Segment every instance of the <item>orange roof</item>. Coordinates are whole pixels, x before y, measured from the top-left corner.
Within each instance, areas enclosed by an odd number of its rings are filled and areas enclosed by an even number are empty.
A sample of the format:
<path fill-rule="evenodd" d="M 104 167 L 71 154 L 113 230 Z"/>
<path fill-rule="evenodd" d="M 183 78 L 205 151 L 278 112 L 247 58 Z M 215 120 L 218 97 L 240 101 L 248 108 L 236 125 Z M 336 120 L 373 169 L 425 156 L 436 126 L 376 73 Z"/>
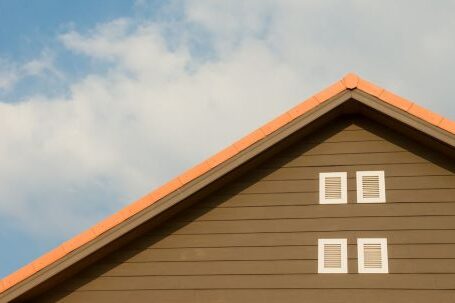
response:
<path fill-rule="evenodd" d="M 25 266 L 0 281 L 0 293 L 1 293 L 55 262 L 76 249 L 87 243 L 131 217 L 184 185 L 200 176 L 237 154 L 298 117 L 343 91 L 357 89 L 374 96 L 383 101 L 452 134 L 455 134 L 455 122 L 441 116 L 395 94 L 366 81 L 354 74 L 350 73 L 337 82 L 313 96 L 256 130 L 199 164 L 133 203 L 69 240 Z"/>

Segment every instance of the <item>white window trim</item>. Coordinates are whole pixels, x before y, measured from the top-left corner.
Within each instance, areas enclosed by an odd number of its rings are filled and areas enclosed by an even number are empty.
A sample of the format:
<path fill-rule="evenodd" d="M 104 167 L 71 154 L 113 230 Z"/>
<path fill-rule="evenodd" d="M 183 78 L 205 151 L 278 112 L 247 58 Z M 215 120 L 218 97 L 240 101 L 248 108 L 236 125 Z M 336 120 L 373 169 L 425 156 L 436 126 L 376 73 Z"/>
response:
<path fill-rule="evenodd" d="M 388 273 L 388 257 L 387 238 L 357 238 L 358 260 L 358 273 Z M 382 268 L 377 269 L 367 268 L 364 267 L 364 244 L 381 244 L 381 258 Z"/>
<path fill-rule="evenodd" d="M 357 202 L 360 203 L 385 203 L 386 201 L 385 186 L 385 176 L 384 171 L 357 171 L 356 174 L 357 197 Z M 379 178 L 379 198 L 364 198 L 363 196 L 362 177 L 365 176 L 378 176 Z"/>
<path fill-rule="evenodd" d="M 347 239 L 318 239 L 318 273 L 348 273 L 347 260 Z M 324 268 L 324 244 L 341 244 L 341 268 Z"/>
<path fill-rule="evenodd" d="M 345 172 L 330 172 L 326 173 L 319 173 L 319 203 L 322 204 L 346 204 L 347 202 L 347 173 Z M 341 199 L 326 199 L 325 196 L 325 178 L 328 177 L 340 177 L 341 179 Z"/>

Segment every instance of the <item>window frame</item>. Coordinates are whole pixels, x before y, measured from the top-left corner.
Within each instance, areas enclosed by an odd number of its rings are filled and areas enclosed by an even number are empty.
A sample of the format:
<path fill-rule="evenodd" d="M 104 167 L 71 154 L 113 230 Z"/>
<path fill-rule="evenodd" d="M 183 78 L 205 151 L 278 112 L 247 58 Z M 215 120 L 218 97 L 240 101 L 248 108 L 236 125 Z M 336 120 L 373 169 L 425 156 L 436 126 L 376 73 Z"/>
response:
<path fill-rule="evenodd" d="M 347 172 L 322 172 L 320 173 L 319 174 L 319 204 L 347 204 Z M 325 183 L 326 177 L 340 177 L 341 179 L 341 198 L 339 199 L 326 199 L 325 194 Z"/>
<path fill-rule="evenodd" d="M 318 239 L 318 273 L 348 273 L 347 242 L 347 238 L 339 238 L 333 239 Z M 340 253 L 341 257 L 341 268 L 327 268 L 324 266 L 325 244 L 341 244 L 341 249 Z"/>
<path fill-rule="evenodd" d="M 389 273 L 388 262 L 388 251 L 387 238 L 357 238 L 358 264 L 358 273 Z M 364 244 L 381 244 L 381 260 L 382 268 L 379 269 L 375 268 L 365 268 L 364 263 Z"/>
<path fill-rule="evenodd" d="M 357 199 L 357 203 L 386 203 L 385 182 L 385 171 L 356 171 L 356 185 Z M 363 176 L 379 176 L 379 198 L 363 198 Z"/>

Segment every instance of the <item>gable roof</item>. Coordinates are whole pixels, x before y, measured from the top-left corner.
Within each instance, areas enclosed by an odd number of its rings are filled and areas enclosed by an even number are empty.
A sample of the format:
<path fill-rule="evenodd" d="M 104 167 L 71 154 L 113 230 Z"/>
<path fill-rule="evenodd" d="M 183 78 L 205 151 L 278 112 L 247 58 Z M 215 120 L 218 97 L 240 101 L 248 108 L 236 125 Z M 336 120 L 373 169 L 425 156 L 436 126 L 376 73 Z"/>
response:
<path fill-rule="evenodd" d="M 40 257 L 0 281 L 0 299 L 5 298 L 12 299 L 42 283 L 52 275 L 70 266 L 82 258 L 113 241 L 125 233 L 108 233 L 142 215 L 152 206 L 157 206 L 135 224 L 129 224 L 128 230 L 135 228 L 140 224 L 156 216 L 168 208 L 178 203 L 188 196 L 184 194 L 189 186 L 193 193 L 216 179 L 216 172 L 219 168 L 235 158 L 242 156 L 245 151 L 257 146 L 255 153 L 249 156 L 245 156 L 237 161 L 237 165 L 267 148 L 273 143 L 260 145 L 271 139 L 278 132 L 293 133 L 297 128 L 293 123 L 311 114 L 304 125 L 352 98 L 366 105 L 396 118 L 400 116 L 406 117 L 402 121 L 446 144 L 452 149 L 455 145 L 455 122 L 443 117 L 371 83 L 351 73 L 346 75 L 340 80 L 239 140 L 208 159 L 190 169 L 138 200 Z M 93 247 L 80 256 L 75 254 L 93 243 Z M 201 179 L 205 179 L 201 184 L 193 186 L 194 182 Z M 168 199 L 167 205 L 160 202 Z M 321 113 L 316 114 L 319 109 Z"/>

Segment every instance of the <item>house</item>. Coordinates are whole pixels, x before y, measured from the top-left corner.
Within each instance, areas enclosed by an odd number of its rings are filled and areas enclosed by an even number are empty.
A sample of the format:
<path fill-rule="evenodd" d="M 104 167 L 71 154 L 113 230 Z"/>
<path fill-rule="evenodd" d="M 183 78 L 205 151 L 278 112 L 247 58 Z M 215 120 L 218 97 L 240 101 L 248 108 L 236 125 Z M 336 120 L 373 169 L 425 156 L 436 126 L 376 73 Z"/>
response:
<path fill-rule="evenodd" d="M 348 74 L 342 79 L 212 157 L 2 280 L 0 284 L 0 302 L 347 302 L 455 302 L 455 123 L 352 74 Z"/>

